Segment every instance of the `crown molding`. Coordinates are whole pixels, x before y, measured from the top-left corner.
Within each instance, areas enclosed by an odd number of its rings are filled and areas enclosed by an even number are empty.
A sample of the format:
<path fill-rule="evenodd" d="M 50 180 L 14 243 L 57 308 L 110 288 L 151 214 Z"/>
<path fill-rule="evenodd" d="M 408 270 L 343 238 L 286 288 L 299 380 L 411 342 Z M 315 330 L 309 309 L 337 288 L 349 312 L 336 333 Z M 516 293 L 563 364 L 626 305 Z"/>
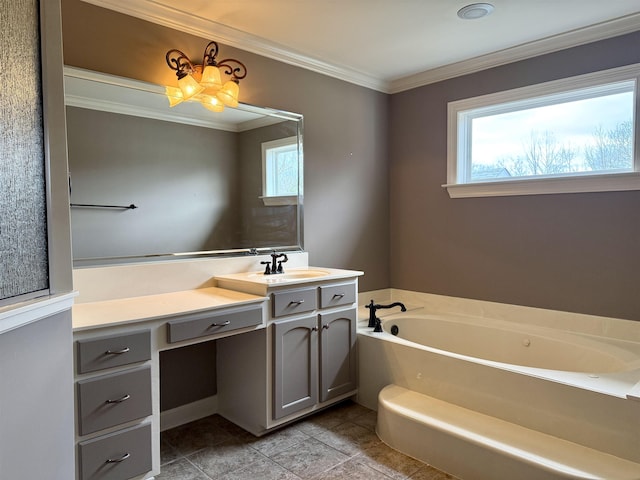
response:
<path fill-rule="evenodd" d="M 224 44 L 266 57 L 375 90 L 388 93 L 389 85 L 386 81 L 348 67 L 328 63 L 316 58 L 305 55 L 271 41 L 247 33 L 220 23 L 186 13 L 182 11 L 162 5 L 152 0 L 83 0 L 84 2 L 132 16 L 167 27 L 205 38 L 212 38 Z"/>
<path fill-rule="evenodd" d="M 351 83 L 385 93 L 393 94 L 452 78 L 572 47 L 629 33 L 640 30 L 640 14 L 634 14 L 517 46 L 455 63 L 438 67 L 422 72 L 390 81 L 344 66 L 332 64 L 303 54 L 271 41 L 240 31 L 229 26 L 162 5 L 153 0 L 83 0 L 84 2 L 132 16 L 157 24 L 206 38 L 214 38 L 224 44 Z"/>
<path fill-rule="evenodd" d="M 388 93 L 397 93 L 456 77 L 473 73 L 506 64 L 601 40 L 618 36 L 640 30 L 640 14 L 635 14 L 560 34 L 470 59 L 436 68 L 392 81 Z"/>

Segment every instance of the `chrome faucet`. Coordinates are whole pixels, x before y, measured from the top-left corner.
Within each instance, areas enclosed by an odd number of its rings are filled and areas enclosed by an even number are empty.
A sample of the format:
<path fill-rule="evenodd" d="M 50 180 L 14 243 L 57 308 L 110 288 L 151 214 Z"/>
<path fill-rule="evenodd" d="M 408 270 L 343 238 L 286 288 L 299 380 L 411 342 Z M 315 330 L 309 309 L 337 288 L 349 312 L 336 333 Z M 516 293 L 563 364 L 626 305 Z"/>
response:
<path fill-rule="evenodd" d="M 376 315 L 376 310 L 381 309 L 387 309 L 399 306 L 402 312 L 406 312 L 406 308 L 404 304 L 400 302 L 395 302 L 388 305 L 383 305 L 375 304 L 373 298 L 370 303 L 364 307 L 369 308 L 369 318 L 368 327 L 373 327 L 375 333 L 379 333 L 383 331 L 381 325 L 381 321 Z"/>
<path fill-rule="evenodd" d="M 288 259 L 287 255 L 284 253 L 277 254 L 275 251 L 269 255 L 272 257 L 272 261 L 261 261 L 260 264 L 266 265 L 264 273 L 266 275 L 284 273 L 282 263 L 287 263 Z M 276 259 L 284 257 L 283 260 L 278 260 Z"/>

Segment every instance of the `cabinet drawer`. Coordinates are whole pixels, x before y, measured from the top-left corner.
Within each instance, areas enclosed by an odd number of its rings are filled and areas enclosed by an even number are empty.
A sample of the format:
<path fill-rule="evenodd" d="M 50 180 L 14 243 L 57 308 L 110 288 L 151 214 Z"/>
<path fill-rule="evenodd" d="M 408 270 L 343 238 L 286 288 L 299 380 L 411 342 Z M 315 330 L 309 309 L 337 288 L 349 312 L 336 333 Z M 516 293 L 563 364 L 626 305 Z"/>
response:
<path fill-rule="evenodd" d="M 80 475 L 80 480 L 125 480 L 146 473 L 152 469 L 151 424 L 144 424 L 135 427 L 79 443 Z"/>
<path fill-rule="evenodd" d="M 352 304 L 356 302 L 356 288 L 355 283 L 346 283 L 344 284 L 321 286 L 319 287 L 320 293 L 320 308 L 326 308 L 335 306 Z"/>
<path fill-rule="evenodd" d="M 145 361 L 151 359 L 150 346 L 150 333 L 147 329 L 146 331 L 95 338 L 77 341 L 77 369 L 78 373 L 84 373 Z"/>
<path fill-rule="evenodd" d="M 167 322 L 167 342 L 172 343 L 194 338 L 213 335 L 237 329 L 258 325 L 263 322 L 262 313 L 262 307 L 238 311 L 213 313 L 187 318 Z"/>
<path fill-rule="evenodd" d="M 151 371 L 150 366 L 138 369 L 129 370 L 115 374 L 103 375 L 98 377 L 77 382 L 77 394 L 78 424 L 79 434 L 83 435 L 126 422 L 152 415 L 151 384 Z"/>
<path fill-rule="evenodd" d="M 311 311 L 317 308 L 317 290 L 315 286 L 311 288 L 305 288 L 281 292 L 276 292 L 272 294 L 273 310 L 273 316 L 276 317 Z"/>

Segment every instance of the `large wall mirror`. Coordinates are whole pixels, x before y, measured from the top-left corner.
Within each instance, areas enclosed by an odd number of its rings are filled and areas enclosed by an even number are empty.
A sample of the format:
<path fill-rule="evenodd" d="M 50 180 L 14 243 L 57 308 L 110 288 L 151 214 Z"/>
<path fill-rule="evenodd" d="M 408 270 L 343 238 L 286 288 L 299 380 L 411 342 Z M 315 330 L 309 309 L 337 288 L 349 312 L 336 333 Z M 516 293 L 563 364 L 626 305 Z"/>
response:
<path fill-rule="evenodd" d="M 210 112 L 197 103 L 185 102 L 170 109 L 161 86 L 69 67 L 65 67 L 65 99 L 67 114 L 73 253 L 75 267 L 212 255 L 242 255 L 274 250 L 301 251 L 303 210 L 302 115 L 241 104 L 219 113 Z"/>

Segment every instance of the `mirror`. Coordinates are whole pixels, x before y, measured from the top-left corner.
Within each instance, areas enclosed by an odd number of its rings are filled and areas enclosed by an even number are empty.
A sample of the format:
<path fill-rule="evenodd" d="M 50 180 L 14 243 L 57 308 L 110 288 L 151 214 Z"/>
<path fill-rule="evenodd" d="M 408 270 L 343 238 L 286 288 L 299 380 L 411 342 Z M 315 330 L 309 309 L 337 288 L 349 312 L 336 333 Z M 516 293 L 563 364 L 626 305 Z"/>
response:
<path fill-rule="evenodd" d="M 73 255 L 75 267 L 202 256 L 255 254 L 264 252 L 302 250 L 303 193 L 302 188 L 302 115 L 242 104 L 219 113 L 210 112 L 196 102 L 186 102 L 170 108 L 161 86 L 65 66 L 65 94 L 70 178 Z"/>

